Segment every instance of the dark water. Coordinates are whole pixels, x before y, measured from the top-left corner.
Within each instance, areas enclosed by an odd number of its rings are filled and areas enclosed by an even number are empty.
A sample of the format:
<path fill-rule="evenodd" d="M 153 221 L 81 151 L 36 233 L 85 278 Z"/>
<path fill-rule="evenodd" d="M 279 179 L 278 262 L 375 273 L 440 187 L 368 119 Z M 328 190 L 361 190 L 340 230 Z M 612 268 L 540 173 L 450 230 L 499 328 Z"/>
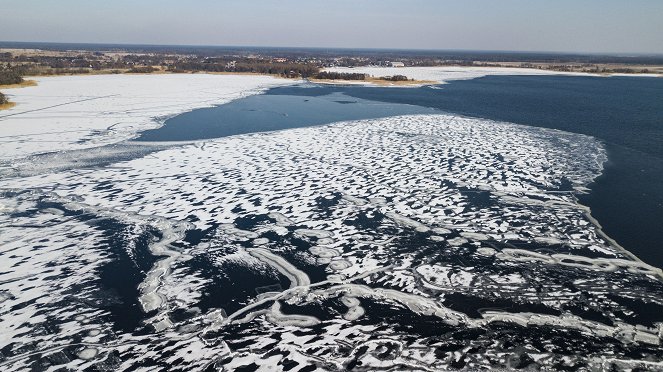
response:
<path fill-rule="evenodd" d="M 663 230 L 663 79 L 633 77 L 507 76 L 491 76 L 472 80 L 456 81 L 446 85 L 416 88 L 388 88 L 349 86 L 286 87 L 272 89 L 264 95 L 252 97 L 214 108 L 198 110 L 169 119 L 164 127 L 143 133 L 140 140 L 153 141 L 187 140 L 220 137 L 229 135 L 324 124 L 338 121 L 381 117 L 405 114 L 428 113 L 433 109 L 470 116 L 562 130 L 594 136 L 606 143 L 609 159 L 604 174 L 591 185 L 592 194 L 580 197 L 582 203 L 588 206 L 610 236 L 648 263 L 663 268 L 663 248 L 658 237 Z"/>
<path fill-rule="evenodd" d="M 608 235 L 643 260 L 658 267 L 663 267 L 663 244 L 661 240 L 663 229 L 663 158 L 620 146 L 608 142 L 607 147 L 609 160 L 602 175 L 591 186 L 591 193 L 580 198 L 581 203 L 591 207 L 593 216 L 599 221 Z"/>
<path fill-rule="evenodd" d="M 421 105 L 460 114 L 591 135 L 603 141 L 607 147 L 609 159 L 603 175 L 591 185 L 591 195 L 580 196 L 580 201 L 591 208 L 594 216 L 602 225 L 609 236 L 645 261 L 658 267 L 663 267 L 663 245 L 659 236 L 663 231 L 663 78 L 627 77 L 515 76 L 489 76 L 472 80 L 456 81 L 446 85 L 413 89 L 350 87 L 323 87 L 312 89 L 300 89 L 292 87 L 274 89 L 268 94 L 296 94 L 314 95 L 341 92 L 349 96 L 370 100 Z"/>
<path fill-rule="evenodd" d="M 436 110 L 415 105 L 372 101 L 350 97 L 343 94 L 330 92 L 320 96 L 305 96 L 297 93 L 305 88 L 300 88 L 291 94 L 272 94 L 252 96 L 224 105 L 196 110 L 171 118 L 160 128 L 143 132 L 137 141 L 179 141 L 215 138 L 241 134 L 320 125 L 341 121 L 386 117 L 398 115 L 431 113 Z"/>
<path fill-rule="evenodd" d="M 454 82 L 440 86 L 402 89 L 371 87 L 324 87 L 303 89 L 295 87 L 275 88 L 267 94 L 282 94 L 316 96 L 339 92 L 353 97 L 376 101 L 426 106 L 469 116 L 486 118 L 591 135 L 615 144 L 663 157 L 663 78 L 621 77 L 522 76 L 490 76 L 482 78 Z"/>

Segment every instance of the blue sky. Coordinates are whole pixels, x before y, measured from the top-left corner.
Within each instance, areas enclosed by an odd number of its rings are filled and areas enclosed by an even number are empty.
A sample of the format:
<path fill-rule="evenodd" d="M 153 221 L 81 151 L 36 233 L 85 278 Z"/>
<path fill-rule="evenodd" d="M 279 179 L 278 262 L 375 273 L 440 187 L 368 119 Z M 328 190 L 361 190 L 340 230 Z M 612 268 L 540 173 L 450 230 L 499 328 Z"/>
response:
<path fill-rule="evenodd" d="M 633 53 L 663 53 L 663 1 L 657 0 L 354 0 L 136 0 L 95 1 L 84 0 L 0 0 L 0 41 L 19 41 L 217 45 L 290 46 L 369 48 L 461 49 Z"/>

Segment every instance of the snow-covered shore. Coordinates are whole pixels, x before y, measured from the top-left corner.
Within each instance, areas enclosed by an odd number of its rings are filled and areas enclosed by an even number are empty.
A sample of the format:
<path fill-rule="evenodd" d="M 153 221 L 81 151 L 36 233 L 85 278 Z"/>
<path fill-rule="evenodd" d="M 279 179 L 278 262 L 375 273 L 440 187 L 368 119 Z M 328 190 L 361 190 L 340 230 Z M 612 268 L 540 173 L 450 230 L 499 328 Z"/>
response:
<path fill-rule="evenodd" d="M 325 71 L 345 73 L 361 73 L 370 75 L 377 78 L 382 77 L 398 75 L 404 75 L 411 79 L 442 84 L 455 80 L 467 80 L 492 75 L 557 75 L 580 76 L 604 76 L 595 74 L 572 72 L 564 72 L 524 68 L 480 67 L 447 66 L 433 67 L 391 67 L 366 66 L 353 68 L 343 67 L 336 67 L 326 68 Z M 649 77 L 661 75 L 648 74 Z M 632 76 L 646 76 L 644 75 L 629 75 Z"/>
<path fill-rule="evenodd" d="M 257 75 L 243 75 L 175 74 L 169 75 L 109 75 L 44 77 L 36 78 L 38 85 L 26 88 L 6 90 L 5 94 L 17 104 L 14 108 L 0 112 L 0 160 L 14 159 L 45 152 L 91 148 L 120 142 L 132 138 L 137 132 L 159 126 L 161 119 L 198 108 L 216 105 L 257 93 L 274 86 L 292 84 L 296 81 Z"/>

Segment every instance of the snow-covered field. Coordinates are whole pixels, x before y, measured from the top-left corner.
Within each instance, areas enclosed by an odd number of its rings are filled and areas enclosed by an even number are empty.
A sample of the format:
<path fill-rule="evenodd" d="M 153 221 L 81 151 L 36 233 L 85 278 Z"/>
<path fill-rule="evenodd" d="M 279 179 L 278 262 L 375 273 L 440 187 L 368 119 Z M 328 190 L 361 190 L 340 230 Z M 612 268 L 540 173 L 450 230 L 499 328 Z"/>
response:
<path fill-rule="evenodd" d="M 13 109 L 0 112 L 0 161 L 7 160 L 44 152 L 90 148 L 116 143 L 132 138 L 137 132 L 159 126 L 161 119 L 198 108 L 221 104 L 277 86 L 293 84 L 293 80 L 278 79 L 267 76 L 193 74 L 173 74 L 169 75 L 108 75 L 39 77 L 37 86 L 4 91 L 16 105 Z"/>
<path fill-rule="evenodd" d="M 498 75 L 557 75 L 580 76 L 600 76 L 584 73 L 575 73 L 523 68 L 470 67 L 443 66 L 437 67 L 392 67 L 364 66 L 351 68 L 345 67 L 334 67 L 326 68 L 325 71 L 347 73 L 361 73 L 370 75 L 376 77 L 382 77 L 398 75 L 404 75 L 411 79 L 436 82 L 442 84 L 455 80 L 467 80 L 485 76 Z M 362 84 L 362 82 L 357 82 L 353 81 L 349 83 Z M 659 76 L 661 75 L 649 75 L 648 76 Z M 640 75 L 629 75 L 632 76 L 642 76 Z"/>

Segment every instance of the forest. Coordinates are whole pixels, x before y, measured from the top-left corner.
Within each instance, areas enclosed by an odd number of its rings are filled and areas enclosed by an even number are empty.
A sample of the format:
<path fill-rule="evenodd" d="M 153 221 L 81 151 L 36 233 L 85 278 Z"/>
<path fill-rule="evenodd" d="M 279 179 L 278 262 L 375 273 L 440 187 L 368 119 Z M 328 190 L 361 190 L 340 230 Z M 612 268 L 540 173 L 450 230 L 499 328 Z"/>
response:
<path fill-rule="evenodd" d="M 347 73 L 335 72 L 323 71 L 314 76 L 316 79 L 335 80 L 366 80 L 367 76 L 366 74 L 358 73 Z"/>

